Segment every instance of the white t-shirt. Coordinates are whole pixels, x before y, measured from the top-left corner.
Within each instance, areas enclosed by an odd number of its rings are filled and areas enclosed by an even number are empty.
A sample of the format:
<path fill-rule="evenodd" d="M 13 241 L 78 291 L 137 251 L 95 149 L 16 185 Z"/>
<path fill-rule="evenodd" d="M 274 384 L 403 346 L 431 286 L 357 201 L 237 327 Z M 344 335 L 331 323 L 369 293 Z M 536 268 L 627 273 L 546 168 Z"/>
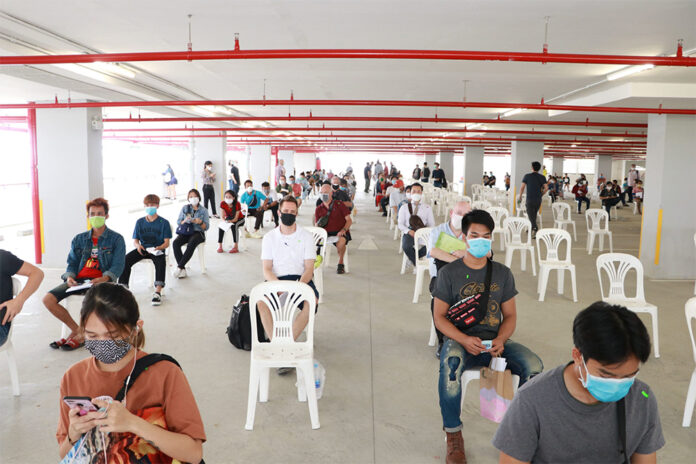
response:
<path fill-rule="evenodd" d="M 297 226 L 297 230 L 293 234 L 287 235 L 282 234 L 279 226 L 263 236 L 261 258 L 263 260 L 272 260 L 273 264 L 272 270 L 275 275 L 279 277 L 289 275 L 302 275 L 304 272 L 304 260 L 316 260 L 316 248 L 314 244 L 314 239 L 312 234 L 304 228 Z"/>

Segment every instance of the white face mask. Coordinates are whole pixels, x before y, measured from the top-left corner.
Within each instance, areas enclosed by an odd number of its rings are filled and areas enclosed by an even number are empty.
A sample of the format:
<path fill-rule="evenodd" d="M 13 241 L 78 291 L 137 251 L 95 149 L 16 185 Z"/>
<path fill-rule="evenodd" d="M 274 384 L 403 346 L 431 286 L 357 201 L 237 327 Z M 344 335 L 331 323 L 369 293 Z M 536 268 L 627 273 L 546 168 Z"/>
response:
<path fill-rule="evenodd" d="M 417 203 L 421 201 L 422 197 L 422 194 L 415 193 L 417 194 L 412 194 L 411 197 L 412 201 Z"/>
<path fill-rule="evenodd" d="M 231 205 L 232 204 L 234 200 L 231 198 L 227 197 L 223 200 L 229 205 Z"/>
<path fill-rule="evenodd" d="M 189 203 L 194 206 L 196 206 L 198 205 L 200 201 L 198 197 L 190 197 L 189 199 Z"/>
<path fill-rule="evenodd" d="M 458 230 L 461 228 L 461 224 L 462 222 L 463 216 L 455 214 L 452 214 L 451 219 L 451 223 L 454 228 Z"/>
<path fill-rule="evenodd" d="M 250 186 L 246 188 L 247 193 L 251 194 L 253 191 L 253 187 Z"/>
<path fill-rule="evenodd" d="M 407 200 L 411 200 L 412 196 L 411 193 L 407 192 L 406 195 Z"/>

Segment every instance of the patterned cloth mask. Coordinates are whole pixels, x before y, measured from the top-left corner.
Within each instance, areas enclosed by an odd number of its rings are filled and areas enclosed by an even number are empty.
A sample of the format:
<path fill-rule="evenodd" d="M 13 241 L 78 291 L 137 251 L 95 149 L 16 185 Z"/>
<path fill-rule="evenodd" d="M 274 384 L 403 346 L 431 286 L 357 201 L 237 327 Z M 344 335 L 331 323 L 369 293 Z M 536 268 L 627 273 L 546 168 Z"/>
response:
<path fill-rule="evenodd" d="M 125 340 L 115 340 L 111 339 L 103 340 L 95 340 L 85 339 L 85 348 L 99 361 L 105 364 L 113 364 L 124 358 L 133 346 Z"/>

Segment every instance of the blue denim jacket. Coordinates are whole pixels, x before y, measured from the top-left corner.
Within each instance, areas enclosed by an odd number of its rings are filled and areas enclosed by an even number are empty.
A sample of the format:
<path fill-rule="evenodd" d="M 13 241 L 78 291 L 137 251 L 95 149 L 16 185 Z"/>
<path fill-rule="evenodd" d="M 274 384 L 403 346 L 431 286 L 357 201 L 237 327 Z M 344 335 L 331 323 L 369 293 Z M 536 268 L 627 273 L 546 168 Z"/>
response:
<path fill-rule="evenodd" d="M 194 211 L 193 206 L 189 205 L 184 205 L 181 210 L 177 220 L 177 226 L 181 225 L 182 222 L 186 219 L 187 215 L 191 215 L 192 219 L 201 219 L 207 228 L 204 231 L 200 224 L 193 224 L 195 231 L 204 233 L 209 229 L 210 225 L 209 214 L 207 209 L 201 205 L 199 205 L 198 209 Z"/>
<path fill-rule="evenodd" d="M 116 282 L 123 271 L 125 264 L 125 241 L 121 235 L 111 230 L 107 227 L 98 240 L 98 254 L 99 264 L 103 275 L 109 277 L 111 281 Z M 66 271 L 61 278 L 65 281 L 70 277 L 75 278 L 91 255 L 92 245 L 92 231 L 88 230 L 75 236 L 72 241 L 71 245 L 71 249 L 67 259 L 67 267 Z"/>

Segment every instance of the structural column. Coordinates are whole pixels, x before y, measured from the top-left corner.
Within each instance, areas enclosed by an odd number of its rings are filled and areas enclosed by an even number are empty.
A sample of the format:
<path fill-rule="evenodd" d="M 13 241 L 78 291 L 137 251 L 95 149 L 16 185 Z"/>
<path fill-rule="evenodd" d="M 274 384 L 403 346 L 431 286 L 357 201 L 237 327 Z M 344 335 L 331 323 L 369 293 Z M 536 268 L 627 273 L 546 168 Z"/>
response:
<path fill-rule="evenodd" d="M 594 173 L 595 177 L 594 179 L 596 184 L 597 179 L 602 175 L 608 180 L 612 179 L 611 178 L 612 172 L 612 155 L 595 155 L 595 168 Z"/>
<path fill-rule="evenodd" d="M 102 145 L 101 108 L 78 108 L 76 109 L 37 109 L 36 114 L 36 142 L 38 169 L 40 211 L 42 212 L 43 262 L 44 266 L 64 269 L 72 238 L 78 233 L 87 229 L 87 214 L 84 206 L 91 199 L 104 196 Z"/>
<path fill-rule="evenodd" d="M 261 184 L 264 182 L 271 182 L 273 177 L 271 169 L 271 145 L 254 145 L 250 147 L 248 167 L 249 165 L 249 173 L 255 189 L 261 189 Z"/>
<path fill-rule="evenodd" d="M 696 170 L 696 116 L 676 115 L 650 115 L 648 119 L 648 132 L 646 166 L 644 185 L 645 190 L 640 248 L 639 255 L 647 276 L 652 278 L 671 279 L 694 279 L 696 275 L 696 248 L 694 242 L 694 234 L 696 230 L 696 209 L 693 205 L 693 174 Z"/>
<path fill-rule="evenodd" d="M 473 185 L 482 183 L 484 155 L 485 147 L 464 147 L 463 151 L 464 155 L 464 165 L 463 180 L 464 178 L 463 194 L 471 197 L 473 193 L 472 188 Z"/>
<path fill-rule="evenodd" d="M 556 156 L 551 158 L 551 164 L 547 170 L 549 175 L 557 175 L 561 178 L 564 174 L 563 169 L 564 158 L 562 157 Z"/>
<path fill-rule="evenodd" d="M 511 173 L 510 204 L 509 210 L 514 213 L 516 206 L 516 199 L 519 195 L 522 180 L 524 176 L 532 171 L 532 162 L 537 161 L 543 165 L 543 142 L 523 142 L 513 141 L 511 144 Z"/>
<path fill-rule="evenodd" d="M 446 181 L 447 179 L 448 184 L 451 184 L 455 182 L 454 175 L 454 167 L 453 169 L 454 161 L 454 152 L 450 151 L 445 152 L 440 152 L 439 157 L 440 168 L 444 170 Z"/>
<path fill-rule="evenodd" d="M 295 168 L 296 173 L 304 172 L 309 171 L 313 172 L 316 167 L 316 152 L 294 152 L 294 159 L 293 163 Z"/>
<path fill-rule="evenodd" d="M 203 180 L 202 175 L 205 161 L 211 161 L 213 164 L 213 170 L 216 174 L 216 202 L 219 203 L 224 196 L 224 192 L 228 186 L 228 167 L 225 160 L 226 150 L 226 137 L 212 137 L 208 138 L 196 138 L 193 150 L 194 159 L 193 162 L 193 172 L 194 184 L 200 192 L 203 185 Z"/>
<path fill-rule="evenodd" d="M 278 162 L 283 159 L 284 163 L 284 166 L 286 174 L 286 179 L 293 175 L 296 168 L 294 164 L 294 156 L 295 154 L 294 150 L 278 150 Z"/>
<path fill-rule="evenodd" d="M 434 164 L 437 160 L 435 154 L 426 154 L 425 157 L 424 162 L 427 162 L 427 165 L 430 170 L 431 175 L 430 173 L 429 183 L 432 183 L 432 172 L 434 168 Z"/>

